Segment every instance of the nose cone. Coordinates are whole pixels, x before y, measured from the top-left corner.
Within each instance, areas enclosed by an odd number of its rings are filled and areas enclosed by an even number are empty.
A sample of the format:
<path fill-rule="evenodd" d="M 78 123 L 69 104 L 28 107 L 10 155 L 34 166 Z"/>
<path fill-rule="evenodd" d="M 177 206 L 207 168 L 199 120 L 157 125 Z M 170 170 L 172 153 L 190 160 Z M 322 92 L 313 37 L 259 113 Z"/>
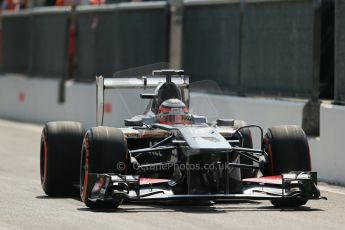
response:
<path fill-rule="evenodd" d="M 192 149 L 206 150 L 208 149 L 227 150 L 231 149 L 231 147 L 227 140 L 221 135 L 213 128 L 206 126 L 196 126 L 190 125 L 192 126 L 180 127 L 178 129 L 184 137 L 187 143 L 190 147 Z"/>

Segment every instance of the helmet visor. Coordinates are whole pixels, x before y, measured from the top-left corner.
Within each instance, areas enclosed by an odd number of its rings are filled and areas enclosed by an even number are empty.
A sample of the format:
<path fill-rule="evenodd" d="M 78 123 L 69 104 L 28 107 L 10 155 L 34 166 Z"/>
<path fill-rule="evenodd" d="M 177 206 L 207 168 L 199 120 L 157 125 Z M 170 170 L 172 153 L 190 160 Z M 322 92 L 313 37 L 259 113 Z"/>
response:
<path fill-rule="evenodd" d="M 167 124 L 186 124 L 190 123 L 190 117 L 187 108 L 163 108 L 160 113 L 159 116 L 160 123 Z"/>
<path fill-rule="evenodd" d="M 190 123 L 190 119 L 188 114 L 186 115 L 169 115 L 162 114 L 164 115 L 160 115 L 160 122 L 164 124 L 188 124 Z"/>

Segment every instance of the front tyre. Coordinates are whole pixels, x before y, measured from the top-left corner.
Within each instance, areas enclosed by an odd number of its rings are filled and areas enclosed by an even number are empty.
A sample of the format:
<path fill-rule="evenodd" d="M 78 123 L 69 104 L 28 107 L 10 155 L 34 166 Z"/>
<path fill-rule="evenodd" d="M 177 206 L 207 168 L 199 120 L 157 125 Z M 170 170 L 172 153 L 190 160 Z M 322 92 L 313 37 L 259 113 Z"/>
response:
<path fill-rule="evenodd" d="M 264 175 L 279 175 L 284 173 L 288 173 L 292 171 L 311 171 L 311 163 L 309 147 L 307 137 L 304 131 L 300 127 L 292 125 L 282 125 L 269 128 L 264 138 L 264 143 L 265 149 L 268 154 L 269 158 L 269 162 L 263 170 Z M 298 207 L 306 204 L 308 200 L 306 199 L 300 199 L 296 200 L 282 200 L 270 201 L 276 207 Z"/>
<path fill-rule="evenodd" d="M 44 191 L 48 196 L 68 196 L 75 195 L 75 187 L 73 186 L 79 184 L 79 169 L 80 155 L 83 138 L 85 131 L 81 123 L 68 121 L 61 121 L 57 122 L 50 122 L 44 125 L 41 137 L 40 150 L 40 170 L 41 184 Z"/>
<path fill-rule="evenodd" d="M 103 174 L 106 173 L 125 174 L 127 170 L 128 154 L 127 142 L 121 130 L 109 127 L 94 127 L 88 130 L 84 138 L 81 155 L 80 168 L 80 193 L 82 201 L 86 204 L 87 207 L 94 208 L 116 208 L 122 203 L 123 199 L 121 198 L 112 199 L 112 201 L 102 202 L 94 202 L 89 200 L 93 188 L 89 181 L 89 173 Z"/>

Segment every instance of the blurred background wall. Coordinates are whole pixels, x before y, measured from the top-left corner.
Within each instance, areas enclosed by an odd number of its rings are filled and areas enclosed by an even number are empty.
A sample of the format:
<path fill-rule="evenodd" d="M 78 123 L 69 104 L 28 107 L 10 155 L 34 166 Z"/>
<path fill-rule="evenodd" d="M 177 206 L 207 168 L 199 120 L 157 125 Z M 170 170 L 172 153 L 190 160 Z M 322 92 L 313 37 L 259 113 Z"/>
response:
<path fill-rule="evenodd" d="M 213 79 L 218 82 L 226 93 L 233 95 L 251 95 L 323 99 L 333 100 L 337 103 L 344 103 L 343 84 L 333 85 L 336 77 L 336 82 L 343 83 L 343 75 L 337 73 L 343 69 L 338 67 L 342 63 L 342 54 L 341 37 L 343 33 L 342 20 L 344 3 L 340 1 L 326 0 L 275 0 L 259 1 L 255 0 L 187 1 L 174 0 L 166 2 L 153 1 L 113 4 L 120 1 L 97 1 L 93 6 L 89 0 L 65 1 L 65 7 L 32 7 L 39 6 L 53 5 L 60 1 L 27 1 L 28 9 L 2 12 L 1 69 L 3 73 L 16 73 L 25 74 L 31 77 L 69 79 L 80 81 L 93 81 L 96 74 L 111 75 L 116 71 L 159 62 L 172 62 L 192 76 L 192 80 Z M 179 35 L 182 41 L 176 44 Z M 335 49 L 337 61 L 334 61 Z M 335 22 L 338 27 L 334 29 Z"/>

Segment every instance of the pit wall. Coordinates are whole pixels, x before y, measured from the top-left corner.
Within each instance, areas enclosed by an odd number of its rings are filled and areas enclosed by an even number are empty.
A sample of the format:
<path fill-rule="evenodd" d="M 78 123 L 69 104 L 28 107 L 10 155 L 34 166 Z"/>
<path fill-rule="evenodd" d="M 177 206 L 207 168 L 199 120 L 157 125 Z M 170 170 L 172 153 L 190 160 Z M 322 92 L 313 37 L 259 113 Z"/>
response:
<path fill-rule="evenodd" d="M 81 121 L 87 129 L 95 125 L 96 117 L 96 88 L 94 84 L 66 82 L 65 103 L 58 103 L 58 80 L 27 79 L 23 76 L 0 76 L 0 118 L 39 123 L 58 120 L 66 120 Z M 289 101 L 259 98 L 248 98 L 228 96 L 212 95 L 201 93 L 191 93 L 191 112 L 201 115 L 206 115 L 211 120 L 215 118 L 231 118 L 243 120 L 250 124 L 256 124 L 262 126 L 265 130 L 269 127 L 282 124 L 293 124 L 301 126 L 302 122 L 302 112 L 305 101 Z M 309 139 L 311 151 L 313 170 L 317 171 L 319 179 L 328 182 L 345 185 L 345 169 L 343 165 L 345 161 L 345 153 L 342 146 L 343 132 L 345 128 L 345 107 L 322 103 L 320 111 L 320 137 Z M 144 90 L 114 90 L 105 94 L 105 124 L 121 128 L 124 119 L 143 112 L 147 103 L 139 99 L 139 93 Z"/>

